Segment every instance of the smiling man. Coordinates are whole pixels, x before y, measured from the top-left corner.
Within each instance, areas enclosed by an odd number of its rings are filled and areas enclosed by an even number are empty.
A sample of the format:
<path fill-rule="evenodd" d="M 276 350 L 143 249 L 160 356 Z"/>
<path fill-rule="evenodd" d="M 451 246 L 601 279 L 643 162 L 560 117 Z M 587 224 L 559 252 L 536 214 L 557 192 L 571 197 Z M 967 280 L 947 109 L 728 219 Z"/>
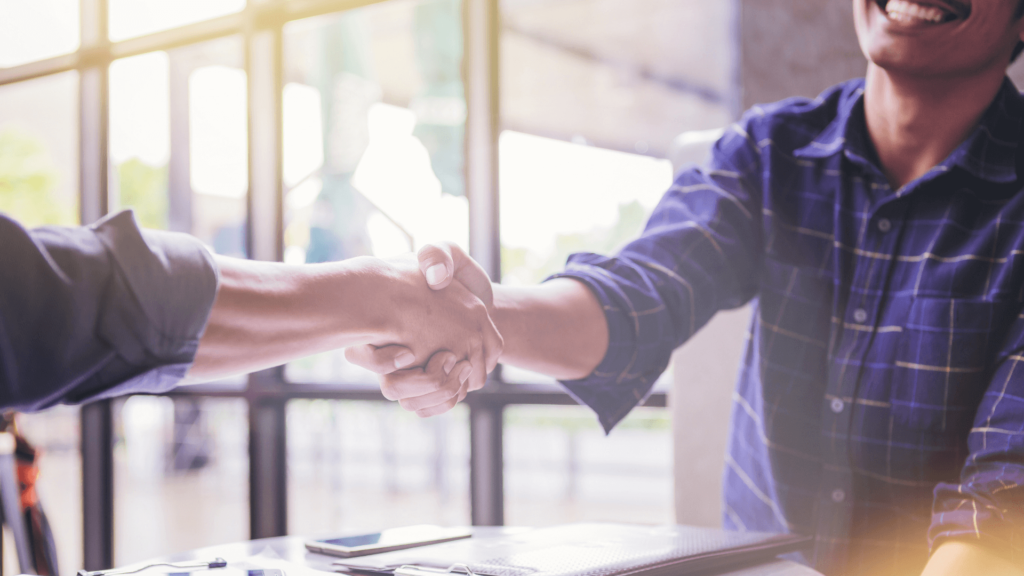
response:
<path fill-rule="evenodd" d="M 674 351 L 719 311 L 753 301 L 755 313 L 735 395 L 725 481 L 725 525 L 731 529 L 806 533 L 817 537 L 805 560 L 828 575 L 1024 575 L 1024 105 L 1024 99 L 1004 75 L 1024 40 L 1022 0 L 854 0 L 856 31 L 869 64 L 866 77 L 836 86 L 814 100 L 794 99 L 751 109 L 715 146 L 705 167 L 684 170 L 651 216 L 644 233 L 615 256 L 573 254 L 562 274 L 536 287 L 491 286 L 480 268 L 455 247 L 439 246 L 421 250 L 419 266 L 435 289 L 444 289 L 454 276 L 485 301 L 505 343 L 501 361 L 555 376 L 610 429 L 644 397 Z M 382 385 L 400 398 L 440 384 L 418 369 L 384 375 Z M 383 373 L 391 371 L 389 348 L 351 350 L 350 357 Z"/>

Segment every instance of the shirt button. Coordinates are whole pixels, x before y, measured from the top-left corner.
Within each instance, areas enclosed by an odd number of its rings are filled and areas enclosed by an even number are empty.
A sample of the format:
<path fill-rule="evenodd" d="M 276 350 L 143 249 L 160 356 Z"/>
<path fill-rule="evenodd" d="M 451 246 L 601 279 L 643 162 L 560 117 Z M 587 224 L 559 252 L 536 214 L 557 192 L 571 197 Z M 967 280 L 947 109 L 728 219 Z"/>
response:
<path fill-rule="evenodd" d="M 831 498 L 836 504 L 841 503 L 845 500 L 846 496 L 845 492 L 840 489 L 836 489 L 831 493 Z"/>
<path fill-rule="evenodd" d="M 886 218 L 881 218 L 877 224 L 878 229 L 883 233 L 888 233 L 891 229 L 892 225 L 890 220 Z"/>
<path fill-rule="evenodd" d="M 837 414 L 841 413 L 844 409 L 845 405 L 844 401 L 838 398 L 834 398 L 831 402 L 830 406 L 832 411 Z"/>
<path fill-rule="evenodd" d="M 863 323 L 867 320 L 868 316 L 867 311 L 861 308 L 859 308 L 854 311 L 853 316 L 854 320 L 858 323 Z"/>

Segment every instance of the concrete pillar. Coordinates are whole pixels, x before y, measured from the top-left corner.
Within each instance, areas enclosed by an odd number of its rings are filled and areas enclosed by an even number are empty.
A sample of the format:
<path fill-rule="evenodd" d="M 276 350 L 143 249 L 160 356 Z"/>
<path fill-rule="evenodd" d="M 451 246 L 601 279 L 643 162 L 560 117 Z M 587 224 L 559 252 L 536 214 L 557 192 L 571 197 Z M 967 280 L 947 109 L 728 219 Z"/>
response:
<path fill-rule="evenodd" d="M 865 75 L 866 61 L 861 52 L 854 32 L 851 0 L 739 0 L 739 21 L 741 103 L 745 109 L 757 103 L 773 102 L 792 96 L 814 97 L 827 87 L 848 79 Z"/>

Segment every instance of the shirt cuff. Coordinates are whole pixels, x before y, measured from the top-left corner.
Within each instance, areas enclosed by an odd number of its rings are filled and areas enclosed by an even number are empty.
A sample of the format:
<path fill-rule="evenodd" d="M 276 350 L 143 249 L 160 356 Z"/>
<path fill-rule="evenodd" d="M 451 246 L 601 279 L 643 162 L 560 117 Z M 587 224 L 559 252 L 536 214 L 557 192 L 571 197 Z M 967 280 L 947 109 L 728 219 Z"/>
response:
<path fill-rule="evenodd" d="M 1000 463 L 986 463 L 976 467 L 974 473 L 962 483 L 939 483 L 934 490 L 934 500 L 931 526 L 929 532 L 929 544 L 932 551 L 947 540 L 965 540 L 987 546 L 1017 561 L 1024 562 L 1024 517 L 1021 512 L 1021 504 L 1024 500 L 1024 467 L 1010 462 Z"/>
<path fill-rule="evenodd" d="M 109 253 L 113 270 L 111 284 L 105 296 L 96 335 L 114 349 L 123 362 L 136 368 L 129 377 L 82 400 L 92 400 L 132 393 L 162 393 L 174 387 L 185 375 L 193 362 L 217 293 L 219 274 L 213 257 L 200 241 L 186 234 L 139 229 L 131 211 L 124 211 L 99 221 L 90 227 Z"/>
<path fill-rule="evenodd" d="M 559 278 L 571 278 L 581 282 L 593 292 L 603 309 L 608 325 L 609 343 L 605 356 L 592 373 L 585 378 L 560 382 L 578 403 L 588 406 L 595 412 L 606 434 L 636 406 L 644 401 L 651 391 L 655 382 L 667 366 L 667 362 L 646 365 L 646 370 L 636 371 L 638 366 L 644 367 L 644 362 L 638 362 L 638 329 L 636 316 L 630 314 L 632 305 L 621 278 L 616 277 L 609 271 L 624 265 L 619 260 L 595 254 L 581 253 L 570 256 L 564 272 L 553 275 L 544 281 Z"/>

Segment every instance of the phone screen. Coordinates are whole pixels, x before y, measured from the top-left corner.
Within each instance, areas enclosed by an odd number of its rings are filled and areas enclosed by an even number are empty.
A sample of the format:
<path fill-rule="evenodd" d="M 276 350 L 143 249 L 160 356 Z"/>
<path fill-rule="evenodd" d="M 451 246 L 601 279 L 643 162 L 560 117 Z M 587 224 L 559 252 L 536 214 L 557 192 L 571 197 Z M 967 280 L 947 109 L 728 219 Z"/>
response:
<path fill-rule="evenodd" d="M 382 532 L 375 533 L 322 540 L 319 540 L 319 542 L 346 547 L 353 547 L 377 544 L 381 542 Z"/>

